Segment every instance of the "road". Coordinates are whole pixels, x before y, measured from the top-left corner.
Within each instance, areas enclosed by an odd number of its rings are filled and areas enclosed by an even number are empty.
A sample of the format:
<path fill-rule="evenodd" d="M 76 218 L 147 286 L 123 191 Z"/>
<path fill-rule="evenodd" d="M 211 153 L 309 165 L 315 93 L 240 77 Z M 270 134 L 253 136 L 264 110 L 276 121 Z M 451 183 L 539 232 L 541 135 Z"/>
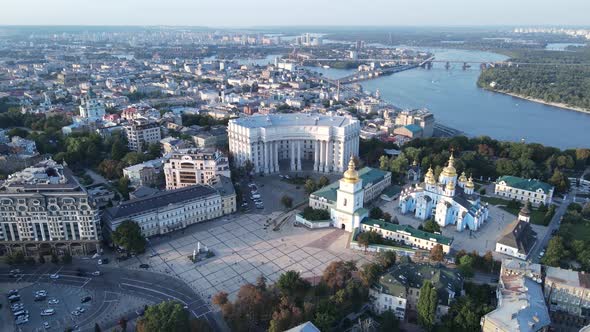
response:
<path fill-rule="evenodd" d="M 539 263 L 540 259 L 539 254 L 547 245 L 551 237 L 554 230 L 558 230 L 560 225 L 560 221 L 562 217 L 565 213 L 569 204 L 573 202 L 572 197 L 576 196 L 575 195 L 575 189 L 566 194 L 566 199 L 562 200 L 548 226 L 547 231 L 542 239 L 538 240 L 529 257 L 531 257 L 528 259 L 534 263 Z"/>
<path fill-rule="evenodd" d="M 222 329 L 205 301 L 187 285 L 183 282 L 170 276 L 152 272 L 123 269 L 102 265 L 97 268 L 96 262 L 92 260 L 75 260 L 73 263 L 65 266 L 50 264 L 31 266 L 22 266 L 18 267 L 22 272 L 22 276 L 17 279 L 12 278 L 9 273 L 10 267 L 4 265 L 0 266 L 0 282 L 46 283 L 50 282 L 77 287 L 85 287 L 93 289 L 133 295 L 157 302 L 172 300 L 180 302 L 187 307 L 192 316 L 206 319 L 215 331 L 221 331 Z M 90 272 L 100 270 L 102 275 L 97 277 L 85 276 L 77 276 L 78 268 Z M 106 310 L 107 305 L 103 303 L 96 314 L 96 318 Z M 49 275 L 59 271 L 60 278 L 56 280 L 49 279 Z M 117 326 L 117 321 L 113 321 L 102 329 L 108 329 Z M 137 313 L 127 315 L 128 321 L 137 318 Z"/>

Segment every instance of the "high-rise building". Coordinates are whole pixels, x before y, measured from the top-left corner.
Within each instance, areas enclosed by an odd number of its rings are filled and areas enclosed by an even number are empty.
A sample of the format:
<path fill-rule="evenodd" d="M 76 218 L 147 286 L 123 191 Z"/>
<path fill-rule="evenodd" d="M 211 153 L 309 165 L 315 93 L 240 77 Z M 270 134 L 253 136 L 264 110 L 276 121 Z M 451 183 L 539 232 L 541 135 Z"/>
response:
<path fill-rule="evenodd" d="M 124 128 L 128 142 L 129 150 L 136 151 L 140 152 L 147 148 L 150 144 L 158 144 L 161 139 L 161 132 L 159 124 L 154 122 L 150 122 L 146 120 L 142 119 L 136 119 L 138 120 L 133 120 L 124 126 Z"/>
<path fill-rule="evenodd" d="M 204 148 L 202 149 L 185 149 L 172 153 L 170 157 L 164 165 L 164 171 L 166 182 L 166 189 L 171 190 L 199 184 L 213 184 L 219 175 L 229 178 L 231 177 L 228 158 L 220 151 L 213 148 Z"/>
<path fill-rule="evenodd" d="M 94 205 L 85 189 L 80 185 L 68 168 L 51 160 L 47 160 L 11 175 L 0 187 L 0 255 L 22 252 L 26 256 L 48 255 L 52 253 L 62 254 L 66 252 L 76 255 L 85 255 L 99 250 L 100 230 L 98 209 Z"/>

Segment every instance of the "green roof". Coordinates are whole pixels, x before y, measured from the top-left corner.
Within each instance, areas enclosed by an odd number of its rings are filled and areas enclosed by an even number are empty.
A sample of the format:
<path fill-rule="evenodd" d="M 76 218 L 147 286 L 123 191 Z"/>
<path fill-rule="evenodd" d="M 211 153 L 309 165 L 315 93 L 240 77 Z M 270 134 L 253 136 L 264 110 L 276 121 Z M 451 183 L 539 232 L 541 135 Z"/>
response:
<path fill-rule="evenodd" d="M 449 295 L 449 290 L 455 293 L 455 297 L 460 296 L 463 288 L 463 279 L 456 270 L 447 268 L 441 265 L 420 264 L 408 263 L 401 263 L 396 265 L 391 269 L 379 278 L 378 285 L 382 287 L 382 291 L 391 295 L 405 298 L 407 288 L 421 288 L 425 280 L 430 280 L 432 284 L 437 290 L 439 303 L 448 305 Z"/>
<path fill-rule="evenodd" d="M 360 223 L 370 226 L 378 225 L 379 228 L 387 230 L 393 232 L 405 232 L 409 233 L 413 237 L 430 241 L 434 240 L 438 243 L 446 245 L 451 245 L 453 239 L 446 237 L 442 235 L 428 232 L 416 229 L 409 225 L 400 225 L 386 222 L 382 220 L 379 220 L 367 218 Z"/>
<path fill-rule="evenodd" d="M 388 197 L 392 197 L 398 195 L 401 191 L 401 186 L 397 185 L 391 185 L 382 192 L 382 194 L 388 196 Z"/>
<path fill-rule="evenodd" d="M 413 124 L 409 124 L 411 125 L 407 125 L 404 127 L 413 133 L 417 133 L 423 130 L 422 129 L 420 126 Z"/>
<path fill-rule="evenodd" d="M 541 181 L 530 179 L 526 179 L 514 176 L 503 176 L 499 177 L 496 183 L 498 183 L 502 181 L 506 182 L 507 185 L 511 187 L 529 191 L 536 191 L 541 188 L 545 193 L 549 193 L 554 187 L 549 184 Z"/>
<path fill-rule="evenodd" d="M 363 189 L 371 185 L 379 182 L 383 180 L 389 172 L 374 168 L 365 167 L 357 171 L 363 184 Z M 336 181 L 312 193 L 313 195 L 327 199 L 329 201 L 335 202 L 337 198 L 337 191 L 339 187 L 339 181 Z"/>

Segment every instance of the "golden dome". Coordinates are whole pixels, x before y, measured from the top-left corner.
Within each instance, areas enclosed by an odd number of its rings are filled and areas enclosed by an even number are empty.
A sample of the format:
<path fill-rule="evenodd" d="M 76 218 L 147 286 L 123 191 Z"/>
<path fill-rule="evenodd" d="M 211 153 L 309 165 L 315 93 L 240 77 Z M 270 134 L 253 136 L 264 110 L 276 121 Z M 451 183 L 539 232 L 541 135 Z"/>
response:
<path fill-rule="evenodd" d="M 474 183 L 471 176 L 470 176 L 467 183 L 465 185 L 466 189 L 467 188 L 473 189 L 475 187 L 474 184 Z"/>
<path fill-rule="evenodd" d="M 449 190 L 453 190 L 455 189 L 455 185 L 454 181 L 451 180 L 446 183 L 446 189 Z"/>
<path fill-rule="evenodd" d="M 461 176 L 459 178 L 459 182 L 467 182 L 468 179 L 467 178 L 465 172 L 462 172 Z"/>
<path fill-rule="evenodd" d="M 343 178 L 346 182 L 353 183 L 359 181 L 359 176 L 357 171 L 356 170 L 356 166 L 352 154 L 349 162 L 347 171 L 344 172 L 344 178 Z"/>
<path fill-rule="evenodd" d="M 447 167 L 444 168 L 442 172 L 442 175 L 446 177 L 454 177 L 457 175 L 456 170 L 454 167 L 454 157 L 452 153 L 451 154 L 448 163 Z"/>
<path fill-rule="evenodd" d="M 436 183 L 433 170 L 432 171 L 432 167 L 429 167 L 429 168 L 425 176 L 425 182 L 428 184 L 434 184 Z"/>

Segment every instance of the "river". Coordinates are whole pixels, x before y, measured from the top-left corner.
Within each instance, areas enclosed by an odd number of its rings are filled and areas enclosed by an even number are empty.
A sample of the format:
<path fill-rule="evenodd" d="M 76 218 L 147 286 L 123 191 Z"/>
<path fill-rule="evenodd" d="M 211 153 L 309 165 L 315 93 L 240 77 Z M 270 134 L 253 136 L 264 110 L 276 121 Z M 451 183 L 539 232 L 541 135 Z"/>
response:
<path fill-rule="evenodd" d="M 378 88 L 383 99 L 401 108 L 427 108 L 433 112 L 438 122 L 462 131 L 471 136 L 486 135 L 500 140 L 534 142 L 561 148 L 590 147 L 590 114 L 563 109 L 484 90 L 477 87 L 476 82 L 479 75 L 479 64 L 472 64 L 472 68 L 463 71 L 460 64 L 452 64 L 451 69 L 446 71 L 443 63 L 435 63 L 432 69 L 415 69 L 360 83 L 366 90 L 374 93 Z M 484 62 L 505 60 L 506 56 L 488 52 L 450 49 L 422 49 L 434 53 L 437 60 L 458 60 Z M 330 78 L 338 78 L 350 74 L 352 70 L 312 68 Z"/>

